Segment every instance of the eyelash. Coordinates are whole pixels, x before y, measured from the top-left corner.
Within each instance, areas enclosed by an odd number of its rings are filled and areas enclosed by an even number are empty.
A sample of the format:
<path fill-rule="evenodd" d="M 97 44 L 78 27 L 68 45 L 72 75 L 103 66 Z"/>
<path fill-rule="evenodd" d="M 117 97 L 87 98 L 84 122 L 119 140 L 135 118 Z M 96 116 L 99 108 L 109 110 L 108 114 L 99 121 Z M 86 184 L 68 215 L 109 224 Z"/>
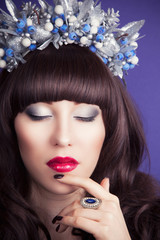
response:
<path fill-rule="evenodd" d="M 40 121 L 45 119 L 49 117 L 52 117 L 50 116 L 38 116 L 36 115 L 28 114 L 30 118 L 34 121 Z M 95 119 L 95 117 L 81 117 L 75 116 L 77 117 L 73 117 L 80 121 L 85 122 L 93 122 Z"/>
<path fill-rule="evenodd" d="M 78 116 L 74 117 L 75 118 L 78 120 L 85 122 L 93 122 L 95 119 L 95 117 L 76 117 Z"/>
<path fill-rule="evenodd" d="M 45 119 L 51 117 L 50 115 L 46 116 L 48 115 L 44 116 L 40 116 L 29 114 L 27 115 L 34 121 L 40 121 Z"/>

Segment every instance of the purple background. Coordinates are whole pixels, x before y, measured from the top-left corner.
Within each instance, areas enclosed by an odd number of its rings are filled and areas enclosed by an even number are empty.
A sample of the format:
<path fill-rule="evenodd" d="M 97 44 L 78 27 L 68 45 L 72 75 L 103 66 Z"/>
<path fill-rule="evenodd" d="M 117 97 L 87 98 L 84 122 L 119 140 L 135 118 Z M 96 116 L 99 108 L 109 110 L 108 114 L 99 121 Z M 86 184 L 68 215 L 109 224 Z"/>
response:
<path fill-rule="evenodd" d="M 128 90 L 135 101 L 140 111 L 144 125 L 146 136 L 151 158 L 151 164 L 150 173 L 160 181 L 160 162 L 159 158 L 160 152 L 160 105 L 159 107 L 160 101 L 160 50 L 160 0 L 106 0 L 102 0 L 102 6 L 105 11 L 109 8 L 113 8 L 120 11 L 120 25 L 121 27 L 129 22 L 145 19 L 146 21 L 144 26 L 141 30 L 141 34 L 146 36 L 138 41 L 139 47 L 137 51 L 137 54 L 140 60 L 139 62 L 139 66 L 132 70 L 129 70 L 129 74 L 126 78 Z M 4 0 L 0 0 L 0 7 L 4 10 L 6 10 Z M 20 7 L 21 0 L 14 0 Z M 146 165 L 144 165 L 142 170 L 147 171 Z M 48 2 L 52 3 L 52 1 L 48 0 Z"/>

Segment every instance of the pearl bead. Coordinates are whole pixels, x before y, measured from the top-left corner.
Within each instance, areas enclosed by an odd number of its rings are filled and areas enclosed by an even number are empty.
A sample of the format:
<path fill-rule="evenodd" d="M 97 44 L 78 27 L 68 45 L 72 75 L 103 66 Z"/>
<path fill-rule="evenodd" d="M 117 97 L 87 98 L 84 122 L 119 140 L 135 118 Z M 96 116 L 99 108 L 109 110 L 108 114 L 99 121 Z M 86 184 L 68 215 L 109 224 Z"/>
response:
<path fill-rule="evenodd" d="M 2 57 L 6 54 L 5 53 L 4 49 L 0 48 L 0 57 Z"/>
<path fill-rule="evenodd" d="M 135 65 L 138 64 L 139 60 L 137 56 L 133 56 L 130 61 L 131 63 Z"/>
<path fill-rule="evenodd" d="M 87 44 L 88 40 L 88 38 L 84 36 L 80 38 L 80 43 L 85 44 L 83 45 Z"/>
<path fill-rule="evenodd" d="M 98 30 L 97 26 L 92 26 L 90 30 L 91 35 L 92 34 L 96 34 L 98 31 Z"/>
<path fill-rule="evenodd" d="M 56 5 L 54 10 L 56 14 L 63 14 L 64 12 L 63 7 L 61 5 L 57 5 L 57 7 Z"/>
<path fill-rule="evenodd" d="M 95 45 L 96 48 L 98 49 L 102 48 L 103 44 L 102 42 L 96 42 Z"/>
<path fill-rule="evenodd" d="M 132 42 L 130 45 L 134 47 L 134 49 L 137 49 L 138 45 L 137 42 Z"/>
<path fill-rule="evenodd" d="M 100 24 L 98 19 L 92 19 L 91 22 L 92 27 L 93 26 L 97 26 L 98 28 L 99 24 Z"/>
<path fill-rule="evenodd" d="M 51 15 L 49 14 L 47 14 L 47 18 L 50 19 L 51 17 Z"/>
<path fill-rule="evenodd" d="M 29 47 L 31 44 L 31 42 L 29 38 L 24 38 L 22 41 L 22 45 L 25 47 Z"/>
<path fill-rule="evenodd" d="M 68 36 L 67 41 L 67 43 L 71 44 L 74 43 L 74 40 L 71 40 Z"/>
<path fill-rule="evenodd" d="M 57 27 L 61 27 L 64 23 L 64 22 L 61 18 L 57 18 L 55 21 L 55 23 Z"/>
<path fill-rule="evenodd" d="M 27 37 L 30 37 L 30 34 L 29 33 L 25 33 L 26 38 Z"/>
<path fill-rule="evenodd" d="M 93 37 L 92 33 L 91 35 L 90 33 L 88 36 L 88 39 L 92 39 Z"/>
<path fill-rule="evenodd" d="M 29 18 L 27 18 L 27 26 L 31 26 L 32 24 L 32 20 Z"/>
<path fill-rule="evenodd" d="M 139 33 L 135 33 L 132 37 L 132 39 L 137 39 L 139 37 Z"/>
<path fill-rule="evenodd" d="M 53 25 L 50 21 L 49 23 L 46 23 L 44 27 L 46 31 L 47 31 L 51 32 L 53 29 Z"/>
<path fill-rule="evenodd" d="M 71 17 L 70 15 L 69 21 L 70 23 L 74 23 L 76 20 L 77 22 L 77 20 L 76 16 L 72 15 Z"/>
<path fill-rule="evenodd" d="M 6 61 L 2 60 L 0 60 L 0 68 L 5 68 L 7 64 L 6 65 Z"/>

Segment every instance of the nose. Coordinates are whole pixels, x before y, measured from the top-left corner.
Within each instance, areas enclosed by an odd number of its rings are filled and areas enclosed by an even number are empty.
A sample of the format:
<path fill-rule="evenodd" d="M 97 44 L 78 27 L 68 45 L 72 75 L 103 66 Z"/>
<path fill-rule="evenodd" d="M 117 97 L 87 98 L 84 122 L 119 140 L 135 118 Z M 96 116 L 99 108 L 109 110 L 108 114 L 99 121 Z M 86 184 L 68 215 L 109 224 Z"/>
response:
<path fill-rule="evenodd" d="M 65 147 L 70 146 L 72 145 L 71 140 L 71 133 L 69 123 L 68 123 L 64 121 L 60 122 L 58 122 L 55 127 L 52 137 L 52 143 L 54 146 Z"/>

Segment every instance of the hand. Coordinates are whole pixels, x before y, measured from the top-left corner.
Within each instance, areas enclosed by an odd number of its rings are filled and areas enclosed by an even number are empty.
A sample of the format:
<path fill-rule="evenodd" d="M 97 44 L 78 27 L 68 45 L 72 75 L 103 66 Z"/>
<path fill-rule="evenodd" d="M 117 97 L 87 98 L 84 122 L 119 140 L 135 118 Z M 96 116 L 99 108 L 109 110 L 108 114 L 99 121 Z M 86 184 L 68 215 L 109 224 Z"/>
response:
<path fill-rule="evenodd" d="M 78 200 L 74 202 L 62 210 L 58 215 L 63 217 L 60 221 L 56 221 L 56 223 L 74 227 L 75 228 L 79 228 L 87 232 L 92 234 L 97 240 L 131 240 L 120 206 L 118 198 L 114 195 L 109 192 L 109 179 L 106 178 L 102 180 L 101 184 L 96 183 L 96 182 L 89 178 L 84 178 L 73 175 L 66 174 L 63 178 L 57 180 L 63 183 L 73 185 L 84 189 L 93 196 L 102 200 L 102 202 L 98 209 L 90 209 L 84 208 L 80 205 L 80 201 Z M 62 227 L 64 231 L 65 228 Z"/>

